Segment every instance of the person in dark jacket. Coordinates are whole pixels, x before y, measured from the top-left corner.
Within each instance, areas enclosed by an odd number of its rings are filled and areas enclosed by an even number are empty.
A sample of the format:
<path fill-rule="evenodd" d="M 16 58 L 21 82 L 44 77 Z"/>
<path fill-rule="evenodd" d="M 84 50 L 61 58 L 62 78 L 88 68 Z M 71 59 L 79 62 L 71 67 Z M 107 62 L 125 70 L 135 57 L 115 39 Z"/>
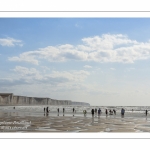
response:
<path fill-rule="evenodd" d="M 125 110 L 123 107 L 121 110 L 121 115 L 124 116 Z"/>
<path fill-rule="evenodd" d="M 148 111 L 146 109 L 145 113 L 147 117 L 147 115 Z"/>
<path fill-rule="evenodd" d="M 107 108 L 105 111 L 106 115 L 108 114 Z"/>
<path fill-rule="evenodd" d="M 91 110 L 92 116 L 94 116 L 94 109 Z"/>
<path fill-rule="evenodd" d="M 48 114 L 50 110 L 49 111 L 47 106 L 46 111 Z"/>

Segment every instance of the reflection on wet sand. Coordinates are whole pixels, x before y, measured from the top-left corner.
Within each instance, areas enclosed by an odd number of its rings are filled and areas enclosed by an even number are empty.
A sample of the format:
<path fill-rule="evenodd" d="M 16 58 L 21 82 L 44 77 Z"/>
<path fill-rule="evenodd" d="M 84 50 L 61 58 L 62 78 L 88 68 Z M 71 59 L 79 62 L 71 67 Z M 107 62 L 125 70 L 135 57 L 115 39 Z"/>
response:
<path fill-rule="evenodd" d="M 150 132 L 150 122 L 148 118 L 148 116 L 142 116 L 138 118 L 133 116 L 134 117 L 127 117 L 124 115 L 117 115 L 119 116 L 113 115 L 96 115 L 96 116 L 91 114 L 89 115 L 79 115 L 72 113 L 73 114 L 57 113 L 54 114 L 50 113 L 44 113 L 36 115 L 28 113 L 28 114 L 21 113 L 16 111 L 12 111 L 14 112 L 0 112 L 0 132 Z"/>

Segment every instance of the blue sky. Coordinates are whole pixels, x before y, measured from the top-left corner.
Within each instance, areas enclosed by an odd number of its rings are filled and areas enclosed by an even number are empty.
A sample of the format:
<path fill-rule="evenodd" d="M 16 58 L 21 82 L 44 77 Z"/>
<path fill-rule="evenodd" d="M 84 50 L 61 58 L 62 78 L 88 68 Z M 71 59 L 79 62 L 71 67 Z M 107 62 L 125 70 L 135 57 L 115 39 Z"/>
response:
<path fill-rule="evenodd" d="M 87 102 L 93 105 L 127 105 L 131 106 L 140 105 L 150 105 L 149 97 L 150 79 L 150 18 L 0 18 L 0 92 L 12 92 L 19 95 L 31 96 L 48 97 L 57 99 Z"/>

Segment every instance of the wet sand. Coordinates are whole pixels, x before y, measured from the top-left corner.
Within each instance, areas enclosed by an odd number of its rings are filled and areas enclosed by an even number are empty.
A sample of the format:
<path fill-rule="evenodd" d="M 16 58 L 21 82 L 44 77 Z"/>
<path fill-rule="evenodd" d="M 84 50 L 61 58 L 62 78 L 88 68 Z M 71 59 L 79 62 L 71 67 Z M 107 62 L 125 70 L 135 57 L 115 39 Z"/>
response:
<path fill-rule="evenodd" d="M 37 114 L 33 114 L 21 112 L 0 112 L 0 132 L 61 132 L 88 132 L 86 133 L 93 132 L 111 132 L 115 133 L 120 132 L 150 132 L 150 120 L 149 116 L 146 117 L 145 115 L 137 114 L 127 114 L 123 117 L 122 118 L 120 114 L 116 115 L 111 115 L 105 116 L 105 114 L 98 116 L 97 116 L 92 117 L 91 113 L 86 116 L 82 114 L 75 114 L 73 115 L 72 113 L 63 115 L 62 113 L 58 115 L 57 113 L 51 113 L 47 115 L 43 113 Z M 136 116 L 141 115 L 140 118 Z"/>

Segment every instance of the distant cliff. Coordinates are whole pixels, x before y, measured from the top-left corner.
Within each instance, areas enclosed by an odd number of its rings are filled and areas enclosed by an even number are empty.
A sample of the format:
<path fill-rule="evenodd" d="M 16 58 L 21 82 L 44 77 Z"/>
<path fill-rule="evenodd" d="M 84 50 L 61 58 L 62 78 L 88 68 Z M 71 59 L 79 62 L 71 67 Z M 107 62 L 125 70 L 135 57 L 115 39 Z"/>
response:
<path fill-rule="evenodd" d="M 57 100 L 49 98 L 32 97 L 28 97 L 24 96 L 13 95 L 13 93 L 0 93 L 0 105 L 6 105 L 11 106 L 9 105 L 18 106 L 34 105 L 71 105 L 86 106 L 90 106 L 90 104 L 89 103 L 79 102 L 74 102 L 70 100 Z"/>

